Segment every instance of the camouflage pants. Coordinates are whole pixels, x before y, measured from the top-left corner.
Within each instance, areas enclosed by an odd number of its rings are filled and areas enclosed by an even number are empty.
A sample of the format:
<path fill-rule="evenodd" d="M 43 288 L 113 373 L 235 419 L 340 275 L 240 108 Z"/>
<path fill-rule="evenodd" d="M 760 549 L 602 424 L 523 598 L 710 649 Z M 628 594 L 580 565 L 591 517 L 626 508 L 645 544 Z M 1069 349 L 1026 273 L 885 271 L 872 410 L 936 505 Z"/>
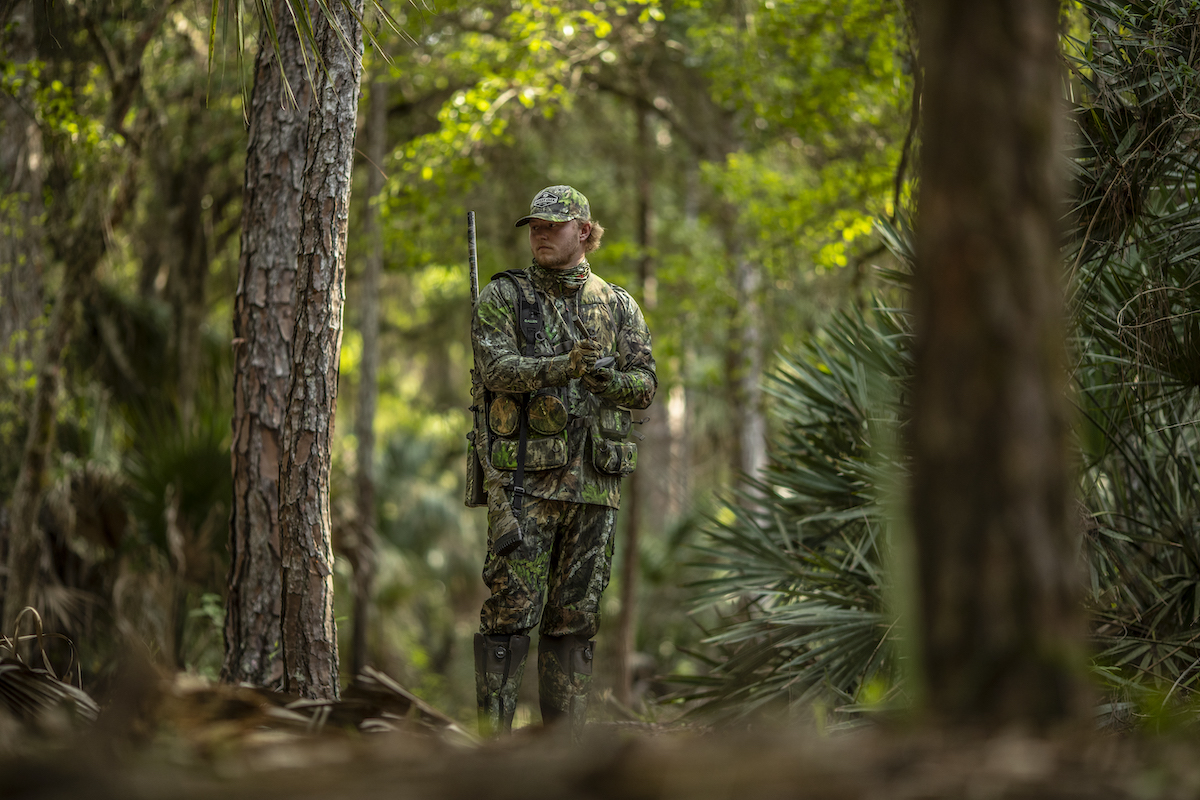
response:
<path fill-rule="evenodd" d="M 588 640 L 595 635 L 600 623 L 599 606 L 601 595 L 609 583 L 614 546 L 616 509 L 602 506 L 527 498 L 523 514 L 526 520 L 524 542 L 506 557 L 498 557 L 489 550 L 484 564 L 483 579 L 492 593 L 482 607 L 480 632 L 486 635 L 505 634 L 526 634 L 540 623 L 541 636 L 578 636 Z"/>

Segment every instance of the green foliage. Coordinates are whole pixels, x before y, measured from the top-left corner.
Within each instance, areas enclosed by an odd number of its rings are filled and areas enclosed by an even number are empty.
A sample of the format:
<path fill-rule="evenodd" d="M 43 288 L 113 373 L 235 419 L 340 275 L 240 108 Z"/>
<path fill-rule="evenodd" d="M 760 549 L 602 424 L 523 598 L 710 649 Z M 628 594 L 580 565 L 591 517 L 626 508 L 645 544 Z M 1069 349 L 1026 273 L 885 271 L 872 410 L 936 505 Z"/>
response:
<path fill-rule="evenodd" d="M 908 329 L 898 315 L 879 308 L 869 316 L 854 311 L 836 316 L 824 333 L 785 359 L 767 381 L 781 433 L 773 443 L 770 466 L 753 482 L 751 491 L 717 515 L 704 546 L 698 548 L 713 576 L 696 584 L 698 605 L 716 608 L 724 619 L 706 641 L 719 650 L 711 674 L 682 681 L 696 687 L 688 696 L 705 701 L 705 711 L 741 715 L 772 706 L 806 708 L 817 702 L 873 707 L 895 688 L 899 674 L 887 606 L 892 548 L 888 494 L 906 469 L 897 448 L 902 384 L 910 372 Z"/>
<path fill-rule="evenodd" d="M 1200 621 L 1200 468 L 1196 460 L 1200 345 L 1197 204 L 1200 200 L 1200 162 L 1194 147 L 1200 110 L 1196 71 L 1200 66 L 1200 4 L 1192 2 L 1125 3 L 1083 2 L 1089 36 L 1064 36 L 1064 49 L 1074 77 L 1075 150 L 1071 153 L 1077 192 L 1063 257 L 1071 277 L 1075 390 L 1079 405 L 1080 523 L 1087 554 L 1096 673 L 1110 693 L 1100 711 L 1114 721 L 1139 719 L 1157 729 L 1194 716 L 1200 649 L 1195 632 Z M 690 694 L 712 710 L 741 713 L 768 703 L 799 705 L 831 695 L 844 711 L 862 710 L 864 695 L 889 687 L 896 674 L 894 644 L 887 634 L 888 554 L 875 530 L 886 531 L 887 476 L 904 475 L 904 465 L 869 435 L 872 414 L 865 389 L 884 380 L 894 388 L 908 375 L 906 331 L 899 321 L 884 333 L 870 320 L 844 317 L 832 329 L 833 353 L 814 340 L 800 348 L 784 369 L 804 379 L 770 383 L 784 424 L 769 468 L 758 481 L 762 507 L 723 511 L 710 534 L 711 570 L 703 603 L 735 604 L 737 612 L 708 638 L 721 653 Z M 902 263 L 912 261 L 911 234 L 884 224 L 880 233 Z M 894 432 L 904 413 L 893 405 L 885 426 Z M 818 521 L 845 538 L 813 536 Z"/>
<path fill-rule="evenodd" d="M 1200 231 L 1195 222 L 1200 200 L 1200 157 L 1194 147 L 1200 110 L 1200 4 L 1189 2 L 1133 3 L 1085 2 L 1093 33 L 1089 41 L 1072 40 L 1071 61 L 1081 88 L 1074 111 L 1080 134 L 1075 154 L 1080 191 L 1068 260 L 1077 275 L 1073 300 L 1077 330 L 1079 405 L 1085 422 L 1080 437 L 1084 460 L 1082 500 L 1085 507 L 1099 659 L 1112 686 L 1123 693 L 1145 686 L 1162 699 L 1191 695 L 1199 684 L 1200 647 L 1194 634 L 1200 619 L 1200 527 L 1200 474 L 1195 457 L 1200 440 L 1195 421 L 1200 410 L 1200 321 L 1195 310 L 1200 303 Z"/>
<path fill-rule="evenodd" d="M 462 453 L 470 358 L 463 211 L 478 210 L 482 277 L 527 262 L 527 247 L 512 224 L 541 186 L 564 181 L 583 188 L 609 232 L 595 262 L 598 272 L 635 292 L 651 320 L 662 383 L 662 422 L 669 386 L 692 391 L 693 478 L 679 513 L 650 508 L 643 551 L 644 608 L 638 646 L 669 668 L 699 635 L 682 616 L 681 558 L 711 491 L 729 476 L 729 336 L 738 311 L 731 267 L 736 253 L 762 265 L 763 348 L 795 343 L 840 301 L 855 265 L 876 243 L 863 221 L 887 208 L 904 120 L 905 48 L 896 8 L 882 0 L 843 1 L 830 10 L 816 3 L 566 2 L 453 2 L 369 10 L 364 31 L 376 42 L 367 62 L 388 98 L 390 157 L 357 170 L 381 168 L 388 178 L 384 215 L 386 273 L 380 295 L 383 327 L 377 420 L 379 447 L 380 621 L 372 645 L 378 664 L 453 705 L 469 708 L 469 646 L 481 599 L 482 517 L 461 507 Z M 222 590 L 221 546 L 227 506 L 230 322 L 235 286 L 249 63 L 258 20 L 267 24 L 266 46 L 277 47 L 280 21 L 269 22 L 268 3 L 232 4 L 213 26 L 212 5 L 160 7 L 134 0 L 104 6 L 54 5 L 62 49 L 4 74 L 37 89 L 39 119 L 65 147 L 64 177 L 48 193 L 47 224 L 70 230 L 77 186 L 104 186 L 107 200 L 129 202 L 105 233 L 108 249 L 71 346 L 69 397 L 59 445 L 81 461 L 98 462 L 118 476 L 132 520 L 119 550 L 93 554 L 108 576 L 98 589 L 125 620 L 202 671 L 214 665 L 212 596 Z M 366 242 L 358 230 L 368 198 L 356 190 L 348 260 L 350 273 L 332 492 L 335 529 L 351 524 L 352 411 L 362 362 L 357 278 Z M 196 422 L 183 426 L 177 349 L 192 268 L 205 275 Z M 648 173 L 652 241 L 640 241 L 637 186 Z M 640 272 L 647 257 L 657 270 L 658 303 L 647 302 Z M 180 558 L 171 536 L 196 545 Z"/>
<path fill-rule="evenodd" d="M 427 431 L 457 430 L 456 457 L 448 467 L 459 486 L 464 403 L 470 354 L 463 211 L 478 211 L 481 278 L 528 261 L 523 233 L 511 227 L 538 188 L 563 181 L 583 189 L 608 232 L 592 263 L 605 277 L 629 288 L 643 304 L 655 337 L 662 401 L 673 382 L 705 394 L 694 415 L 695 485 L 687 511 L 695 511 L 709 490 L 729 478 L 729 334 L 738 312 L 732 266 L 737 256 L 762 266 L 763 349 L 795 344 L 840 300 L 864 253 L 879 248 L 869 220 L 891 212 L 894 174 L 907 119 L 906 39 L 898 6 L 889 2 L 862 0 L 829 9 L 819 3 L 657 4 L 568 3 L 441 4 L 436 15 L 414 7 L 396 15 L 408 38 L 389 48 L 394 151 L 382 167 L 389 177 L 383 210 L 387 237 L 386 328 L 399 336 L 384 344 L 380 428 L 410 438 L 419 419 Z M 696 533 L 690 517 L 665 520 L 657 512 L 642 554 L 647 591 L 638 645 L 671 670 L 698 633 L 670 615 L 685 603 L 678 555 Z M 654 240 L 648 249 L 639 241 L 636 186 L 649 161 Z M 658 303 L 648 303 L 640 273 L 646 256 L 655 261 Z M 349 334 L 343 371 L 352 389 L 358 340 Z M 394 542 L 411 547 L 426 526 L 415 520 Z M 414 505 L 407 489 L 389 492 L 384 508 Z M 406 639 L 433 653 L 424 634 Z M 410 487 L 420 493 L 429 480 L 422 474 Z M 466 559 L 477 574 L 479 549 Z"/>

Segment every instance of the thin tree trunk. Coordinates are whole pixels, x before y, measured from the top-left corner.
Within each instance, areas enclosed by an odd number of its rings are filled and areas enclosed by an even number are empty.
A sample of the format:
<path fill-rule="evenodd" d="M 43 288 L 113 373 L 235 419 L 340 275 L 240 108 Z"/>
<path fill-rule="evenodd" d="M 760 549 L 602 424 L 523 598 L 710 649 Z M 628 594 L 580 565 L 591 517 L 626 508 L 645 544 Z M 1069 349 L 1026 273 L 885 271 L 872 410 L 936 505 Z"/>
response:
<path fill-rule="evenodd" d="M 739 252 L 735 260 L 735 283 L 738 306 L 734 357 L 736 361 L 734 393 L 736 398 L 735 416 L 738 420 L 738 467 L 745 476 L 755 477 L 766 464 L 766 422 L 764 414 L 761 386 L 763 367 L 761 316 L 759 293 L 761 282 L 760 267 Z"/>
<path fill-rule="evenodd" d="M 1058 0 L 925 0 L 920 33 L 925 72 L 924 125 L 917 266 L 913 296 L 917 328 L 913 433 L 914 474 L 911 495 L 919 577 L 920 643 L 925 701 L 936 720 L 996 727 L 1016 722 L 1045 726 L 1081 712 L 1079 672 L 1083 659 L 1077 543 L 1069 513 L 1072 483 L 1068 457 L 1064 331 L 1057 220 L 1061 212 L 1060 139 L 1060 68 L 1057 56 Z"/>
<path fill-rule="evenodd" d="M 636 471 L 627 479 L 625 517 L 626 533 L 621 565 L 620 602 L 617 637 L 618 651 L 618 678 L 615 690 L 617 700 L 627 706 L 632 705 L 633 659 L 636 648 L 637 605 L 643 496 L 647 486 L 644 471 Z M 638 162 L 637 196 L 639 248 L 641 252 L 639 275 L 643 308 L 649 313 L 657 304 L 657 281 L 653 251 L 653 144 L 648 123 L 649 108 L 638 102 L 634 107 L 637 118 Z"/>
<path fill-rule="evenodd" d="M 295 281 L 300 232 L 300 208 L 311 96 L 300 39 L 292 24 L 278 24 L 279 62 L 265 33 L 260 39 L 251 105 L 243 206 L 241 255 L 234 318 L 235 373 L 232 460 L 233 499 L 230 523 L 230 567 L 227 586 L 223 680 L 275 687 L 282 686 L 283 666 L 281 647 L 282 590 L 279 521 L 279 470 L 283 421 L 292 362 L 291 348 L 295 311 Z M 283 20 L 281 3 L 276 2 L 275 18 Z"/>
<path fill-rule="evenodd" d="M 180 173 L 171 177 L 171 189 L 174 242 L 177 248 L 173 255 L 168 285 L 174 319 L 173 342 L 176 361 L 176 392 L 179 423 L 184 430 L 190 429 L 193 423 L 200 370 L 203 325 L 207 310 L 206 288 L 209 263 L 208 242 L 203 229 L 204 214 L 202 205 L 207 175 L 211 165 L 207 156 L 197 142 L 188 142 L 193 153 Z M 189 125 L 189 132 L 196 130 L 196 125 Z"/>
<path fill-rule="evenodd" d="M 34 605 L 42 547 L 42 535 L 36 521 L 41 499 L 48 482 L 50 453 L 53 445 L 62 371 L 62 358 L 77 316 L 76 308 L 85 276 L 68 273 L 65 277 L 58 293 L 38 363 L 37 382 L 32 412 L 17 481 L 12 494 L 7 564 L 7 578 L 3 615 L 5 630 L 12 624 L 23 608 Z"/>
<path fill-rule="evenodd" d="M 357 448 L 356 496 L 358 529 L 354 544 L 354 567 L 355 589 L 352 674 L 357 676 L 368 663 L 368 638 L 376 569 L 375 492 L 375 422 L 379 357 L 379 295 L 384 254 L 380 205 L 373 201 L 382 194 L 384 187 L 383 161 L 386 154 L 388 104 L 385 83 L 376 79 L 371 83 L 367 142 L 368 200 L 363 233 L 369 244 L 361 291 L 362 315 L 361 321 L 362 351 L 358 405 L 355 421 Z"/>
<path fill-rule="evenodd" d="M 7 581 L 4 602 L 3 621 L 10 625 L 24 607 L 34 605 L 42 550 L 42 533 L 36 521 L 42 496 L 48 482 L 51 453 L 54 443 L 64 356 L 78 315 L 77 304 L 87 293 L 95 271 L 108 246 L 104 232 L 116 226 L 133 200 L 133 191 L 118 191 L 118 203 L 110 207 L 108 199 L 109 171 L 102 167 L 85 177 L 81 191 L 83 196 L 77 212 L 64 205 L 50 234 L 57 243 L 56 252 L 64 264 L 63 277 L 37 361 L 37 380 L 29 428 L 11 501 Z M 63 152 L 57 156 L 64 162 L 56 169 L 60 176 L 73 175 L 73 165 Z M 131 136 L 127 158 L 136 164 L 137 153 L 136 140 Z M 65 193 L 65 186 L 59 183 L 59 196 Z"/>
<path fill-rule="evenodd" d="M 44 255 L 41 226 L 36 222 L 42 212 L 43 157 L 41 131 L 26 109 L 32 107 L 32 86 L 26 86 L 15 96 L 0 92 L 0 193 L 11 201 L 0 208 L 0 217 L 5 233 L 0 239 L 0 387 L 11 399 L 21 398 L 24 381 L 33 372 L 32 363 L 36 349 L 37 323 L 42 314 L 42 274 Z M 28 2 L 18 2 L 8 9 L 11 18 L 0 18 L 0 30 L 11 22 L 1 43 L 11 63 L 24 65 L 36 57 L 31 15 Z M 6 436 L 0 442 L 7 450 L 16 444 Z M 12 408 L 11 413 L 24 416 L 28 409 Z"/>
<path fill-rule="evenodd" d="M 301 213 L 302 225 L 297 275 L 297 314 L 292 350 L 292 368 L 284 426 L 281 478 L 281 536 L 283 592 L 282 638 L 286 691 L 310 698 L 335 698 L 339 695 L 337 638 L 333 612 L 333 561 L 329 501 L 332 433 L 336 404 L 345 286 L 345 257 L 355 130 L 362 63 L 361 0 L 352 0 L 351 6 L 331 4 L 332 19 L 318 13 L 315 25 L 316 45 L 326 69 L 318 73 L 309 120 L 308 146 Z M 337 25 L 345 36 L 341 38 L 332 25 Z"/>
<path fill-rule="evenodd" d="M 667 407 L 667 423 L 669 462 L 667 473 L 668 484 L 666 510 L 667 519 L 672 522 L 684 513 L 689 502 L 691 481 L 690 412 L 687 389 L 683 382 L 676 382 L 669 387 Z M 685 374 L 691 360 L 686 345 L 681 362 L 680 374 Z"/>
<path fill-rule="evenodd" d="M 0 205 L 0 260 L 0 442 L 0 452 L 17 454 L 29 433 L 21 423 L 33 419 L 30 406 L 33 393 L 26 388 L 28 379 L 35 375 L 35 360 L 43 328 L 43 285 L 44 243 L 41 225 L 36 222 L 43 212 L 42 193 L 44 162 L 41 130 L 26 109 L 32 108 L 33 87 L 28 85 L 12 94 L 0 91 L 0 195 L 9 201 Z M 29 2 L 8 4 L 0 14 L 0 47 L 12 64 L 23 66 L 36 58 L 33 21 Z M 0 553 L 6 561 L 13 512 L 20 512 L 23 535 L 29 534 L 28 508 L 0 508 Z M 5 611 L 0 594 L 0 631 L 9 632 L 12 620 Z M 12 456 L 0 471 L 0 484 L 12 479 Z M 35 570 L 37 553 L 29 553 L 17 558 L 32 561 Z M 30 486 L 19 486 L 19 492 L 28 498 Z"/>

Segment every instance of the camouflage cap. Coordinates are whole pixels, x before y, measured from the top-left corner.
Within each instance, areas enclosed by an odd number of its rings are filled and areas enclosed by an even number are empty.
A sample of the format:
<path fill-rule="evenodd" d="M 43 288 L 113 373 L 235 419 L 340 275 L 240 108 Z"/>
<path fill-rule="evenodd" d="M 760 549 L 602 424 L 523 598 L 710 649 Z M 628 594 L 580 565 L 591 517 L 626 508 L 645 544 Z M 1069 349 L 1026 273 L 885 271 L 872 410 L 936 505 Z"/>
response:
<path fill-rule="evenodd" d="M 529 214 L 516 222 L 516 228 L 525 225 L 533 219 L 541 219 L 556 222 L 564 222 L 574 219 L 590 221 L 590 207 L 587 198 L 577 190 L 567 185 L 555 185 L 541 190 L 532 200 Z"/>

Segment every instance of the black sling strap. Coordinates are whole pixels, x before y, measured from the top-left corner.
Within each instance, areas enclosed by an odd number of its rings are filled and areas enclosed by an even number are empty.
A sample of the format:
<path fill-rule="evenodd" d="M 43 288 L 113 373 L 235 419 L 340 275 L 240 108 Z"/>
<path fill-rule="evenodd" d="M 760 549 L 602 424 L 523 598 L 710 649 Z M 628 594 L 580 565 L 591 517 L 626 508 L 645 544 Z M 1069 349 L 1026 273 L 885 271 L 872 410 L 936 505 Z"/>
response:
<path fill-rule="evenodd" d="M 525 283 L 529 280 L 525 274 L 517 270 L 510 270 L 499 274 L 511 280 L 517 289 L 517 322 L 524 341 L 524 355 L 528 357 L 535 355 L 535 344 L 537 336 L 542 333 L 542 322 L 541 309 L 532 293 L 531 287 L 527 296 Z M 531 393 L 522 393 L 520 405 L 517 462 L 512 484 L 513 494 L 511 505 L 514 515 L 519 517 L 523 506 L 525 463 L 528 439 L 528 407 Z"/>

